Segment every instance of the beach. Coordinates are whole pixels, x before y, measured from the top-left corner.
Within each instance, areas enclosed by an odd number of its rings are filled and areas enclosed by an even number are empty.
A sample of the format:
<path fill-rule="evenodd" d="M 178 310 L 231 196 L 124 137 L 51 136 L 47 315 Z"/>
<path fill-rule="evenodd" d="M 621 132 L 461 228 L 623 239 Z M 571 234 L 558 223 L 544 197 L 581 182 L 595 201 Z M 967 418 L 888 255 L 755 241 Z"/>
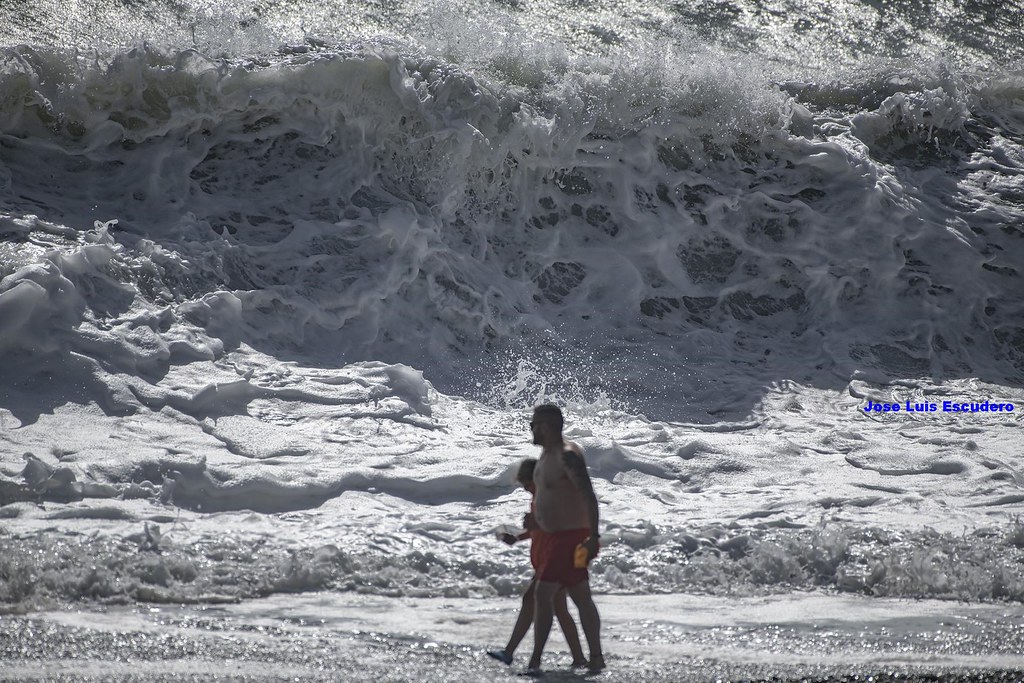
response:
<path fill-rule="evenodd" d="M 218 606 L 140 606 L 41 613 L 1 618 L 3 680 L 92 681 L 300 680 L 305 681 L 505 681 L 524 670 L 526 649 L 509 668 L 488 658 L 483 651 L 504 641 L 512 624 L 517 601 L 386 598 L 345 594 L 303 594 Z M 710 598 L 697 596 L 597 596 L 604 621 L 608 670 L 596 676 L 568 670 L 569 654 L 557 632 L 546 657 L 547 680 L 654 681 L 945 681 L 1010 682 L 1022 677 L 1020 621 L 1024 613 L 1019 606 L 976 606 L 938 601 L 887 601 L 819 594 L 794 594 L 755 599 Z"/>

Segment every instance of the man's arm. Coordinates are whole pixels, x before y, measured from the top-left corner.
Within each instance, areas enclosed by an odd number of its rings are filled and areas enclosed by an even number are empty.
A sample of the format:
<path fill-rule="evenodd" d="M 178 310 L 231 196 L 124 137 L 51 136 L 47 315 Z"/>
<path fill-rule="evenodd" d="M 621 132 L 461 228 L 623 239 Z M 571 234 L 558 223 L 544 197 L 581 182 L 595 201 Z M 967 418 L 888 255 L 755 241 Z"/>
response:
<path fill-rule="evenodd" d="M 592 538 L 597 539 L 599 522 L 598 505 L 597 500 L 590 477 L 582 457 L 577 453 L 571 450 L 565 450 L 562 454 L 562 464 L 569 478 L 576 487 L 582 496 L 586 505 Z"/>

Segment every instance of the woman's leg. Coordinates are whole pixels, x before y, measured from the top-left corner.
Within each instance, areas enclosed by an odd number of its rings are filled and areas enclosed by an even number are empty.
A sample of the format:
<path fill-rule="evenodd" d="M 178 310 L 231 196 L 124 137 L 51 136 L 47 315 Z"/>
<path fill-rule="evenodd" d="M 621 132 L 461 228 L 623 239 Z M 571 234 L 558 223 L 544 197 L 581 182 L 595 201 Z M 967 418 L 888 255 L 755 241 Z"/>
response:
<path fill-rule="evenodd" d="M 532 579 L 523 596 L 522 606 L 511 636 L 505 649 L 505 651 L 509 656 L 513 655 L 518 646 L 528 631 L 533 622 L 534 616 L 536 579 Z"/>

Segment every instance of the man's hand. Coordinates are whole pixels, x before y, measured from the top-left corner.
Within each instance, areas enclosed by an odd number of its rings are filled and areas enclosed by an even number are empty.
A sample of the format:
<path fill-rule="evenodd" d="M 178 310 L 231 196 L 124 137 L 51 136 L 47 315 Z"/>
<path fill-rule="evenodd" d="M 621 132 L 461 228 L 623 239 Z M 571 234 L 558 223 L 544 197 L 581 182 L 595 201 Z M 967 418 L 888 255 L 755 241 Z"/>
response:
<path fill-rule="evenodd" d="M 525 529 L 533 531 L 534 530 L 538 530 L 541 528 L 537 522 L 533 513 L 529 512 L 524 515 L 523 521 L 523 525 Z"/>
<path fill-rule="evenodd" d="M 597 557 L 599 549 L 599 537 L 596 535 L 592 535 L 586 539 L 583 544 L 588 552 L 588 559 L 591 561 Z"/>

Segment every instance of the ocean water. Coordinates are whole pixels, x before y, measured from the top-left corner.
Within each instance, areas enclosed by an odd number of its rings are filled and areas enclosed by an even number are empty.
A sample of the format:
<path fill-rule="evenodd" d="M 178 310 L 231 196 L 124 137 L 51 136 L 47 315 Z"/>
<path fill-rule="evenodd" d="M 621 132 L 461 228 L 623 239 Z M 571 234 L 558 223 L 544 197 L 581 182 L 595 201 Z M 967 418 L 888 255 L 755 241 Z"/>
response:
<path fill-rule="evenodd" d="M 0 609 L 22 611 L 65 605 L 229 602 L 298 591 L 360 592 L 408 598 L 516 596 L 530 576 L 527 554 L 496 542 L 495 531 L 519 523 L 529 499 L 512 481 L 520 459 L 537 455 L 525 429 L 532 405 L 553 400 L 566 408 L 568 436 L 583 445 L 601 503 L 604 549 L 591 571 L 601 593 L 749 596 L 810 590 L 986 603 L 1024 602 L 1024 272 L 1024 9 L 999 2 L 594 2 L 351 3 L 101 0 L 5 3 L 0 22 Z"/>

